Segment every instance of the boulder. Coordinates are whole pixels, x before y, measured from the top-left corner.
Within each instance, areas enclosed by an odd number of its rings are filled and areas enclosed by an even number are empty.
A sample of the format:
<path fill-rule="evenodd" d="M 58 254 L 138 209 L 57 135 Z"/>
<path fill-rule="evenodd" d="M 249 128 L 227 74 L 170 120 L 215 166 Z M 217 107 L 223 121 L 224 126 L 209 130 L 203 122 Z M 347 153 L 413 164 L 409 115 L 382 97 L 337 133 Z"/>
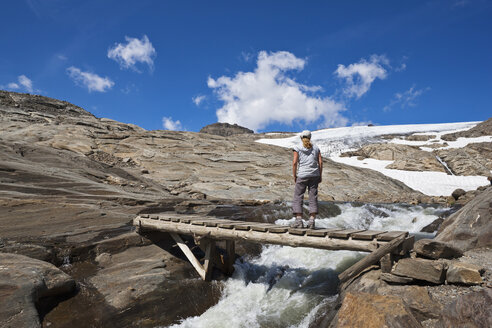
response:
<path fill-rule="evenodd" d="M 475 143 L 469 144 L 462 148 L 441 149 L 437 150 L 437 155 L 446 163 L 449 168 L 455 175 L 474 176 L 478 175 L 485 176 L 489 175 L 492 168 L 492 142 L 483 142 L 481 143 Z"/>
<path fill-rule="evenodd" d="M 452 262 L 449 266 L 446 275 L 446 281 L 452 284 L 475 285 L 482 283 L 482 278 L 480 272 L 482 268 L 478 266 L 472 264 L 459 262 Z"/>
<path fill-rule="evenodd" d="M 445 278 L 445 264 L 441 262 L 423 259 L 404 258 L 397 262 L 391 273 L 395 275 L 426 281 L 436 284 L 440 284 L 444 282 Z"/>
<path fill-rule="evenodd" d="M 466 193 L 463 189 L 457 188 L 459 189 L 454 190 L 451 195 L 455 200 L 457 200 L 462 196 L 466 194 Z"/>
<path fill-rule="evenodd" d="M 407 277 L 399 276 L 389 273 L 382 273 L 381 275 L 381 279 L 386 282 L 392 284 L 408 284 L 414 282 L 414 279 L 412 278 Z"/>
<path fill-rule="evenodd" d="M 344 299 L 340 309 L 335 319 L 337 328 L 359 328 L 401 327 L 412 328 L 422 327 L 420 323 L 416 319 L 400 297 L 394 296 L 377 295 L 365 293 L 347 293 Z"/>
<path fill-rule="evenodd" d="M 420 322 L 427 319 L 435 318 L 439 318 L 442 307 L 439 303 L 432 299 L 426 287 L 422 286 L 415 286 L 386 286 L 379 289 L 378 293 L 382 295 L 395 296 L 401 297 L 405 304 L 411 311 L 415 318 Z"/>
<path fill-rule="evenodd" d="M 479 194 L 462 208 L 457 212 L 452 215 L 443 222 L 439 230 L 435 240 L 447 243 L 447 244 L 464 251 L 476 248 L 487 247 L 492 247 L 492 187 L 489 187 Z"/>
<path fill-rule="evenodd" d="M 24 327 L 41 327 L 38 313 L 36 307 L 36 303 L 45 297 L 54 297 L 64 295 L 75 291 L 75 281 L 69 276 L 51 264 L 46 262 L 30 258 L 22 255 L 6 253 L 0 253 L 0 321 L 5 328 Z"/>
<path fill-rule="evenodd" d="M 478 124 L 472 128 L 467 130 L 446 134 L 441 136 L 441 139 L 449 141 L 453 141 L 460 137 L 471 138 L 483 136 L 492 135 L 492 118 L 491 118 Z"/>
<path fill-rule="evenodd" d="M 442 312 L 442 327 L 457 328 L 467 327 L 471 328 L 492 327 L 492 289 L 484 289 L 478 292 L 474 292 L 459 296 L 456 301 L 453 302 L 444 308 Z"/>
<path fill-rule="evenodd" d="M 420 232 L 425 232 L 432 233 L 438 230 L 440 226 L 444 220 L 445 219 L 440 217 L 438 218 L 428 225 L 422 228 Z"/>
<path fill-rule="evenodd" d="M 205 133 L 217 135 L 225 137 L 233 135 L 244 134 L 250 134 L 254 133 L 254 131 L 236 124 L 222 123 L 214 123 L 203 127 L 200 131 L 200 133 Z"/>
<path fill-rule="evenodd" d="M 462 257 L 463 253 L 462 251 L 445 243 L 429 239 L 421 239 L 414 243 L 414 249 L 417 254 L 422 257 L 433 259 L 446 258 L 446 259 Z"/>

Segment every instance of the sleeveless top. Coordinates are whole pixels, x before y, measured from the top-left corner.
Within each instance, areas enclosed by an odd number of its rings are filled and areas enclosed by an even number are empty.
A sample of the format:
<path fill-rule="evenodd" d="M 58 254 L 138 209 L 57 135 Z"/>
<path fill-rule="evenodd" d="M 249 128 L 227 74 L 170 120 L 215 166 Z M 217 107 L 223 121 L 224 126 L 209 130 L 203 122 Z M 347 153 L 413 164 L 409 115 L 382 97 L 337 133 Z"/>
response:
<path fill-rule="evenodd" d="M 296 146 L 292 149 L 297 152 L 299 156 L 299 162 L 297 172 L 297 177 L 302 178 L 316 177 L 320 175 L 319 169 L 318 158 L 320 151 L 318 147 L 314 143 L 311 149 L 306 148 L 303 146 Z"/>

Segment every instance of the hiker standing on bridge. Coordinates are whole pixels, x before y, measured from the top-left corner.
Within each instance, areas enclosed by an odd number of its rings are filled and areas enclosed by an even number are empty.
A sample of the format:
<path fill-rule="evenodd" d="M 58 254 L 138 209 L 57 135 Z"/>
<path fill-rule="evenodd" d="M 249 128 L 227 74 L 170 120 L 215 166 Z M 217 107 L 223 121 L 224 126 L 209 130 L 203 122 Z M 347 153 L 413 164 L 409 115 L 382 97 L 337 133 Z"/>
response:
<path fill-rule="evenodd" d="M 318 212 L 318 185 L 322 180 L 322 158 L 319 148 L 311 143 L 311 132 L 306 130 L 301 133 L 300 137 L 302 141 L 302 146 L 298 145 L 293 148 L 293 172 L 295 187 L 292 207 L 295 220 L 291 227 L 300 228 L 304 227 L 302 219 L 304 194 L 307 187 L 309 198 L 309 209 L 310 217 L 308 223 L 308 228 L 314 229 L 315 225 L 315 219 Z"/>

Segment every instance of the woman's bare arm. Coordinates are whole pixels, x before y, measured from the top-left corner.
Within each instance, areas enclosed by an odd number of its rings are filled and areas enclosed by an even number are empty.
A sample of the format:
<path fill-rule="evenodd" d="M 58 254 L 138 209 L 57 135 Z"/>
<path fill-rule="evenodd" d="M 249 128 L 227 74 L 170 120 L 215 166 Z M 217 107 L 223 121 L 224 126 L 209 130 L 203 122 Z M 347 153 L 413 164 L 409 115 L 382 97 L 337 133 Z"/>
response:
<path fill-rule="evenodd" d="M 297 152 L 295 151 L 294 150 L 293 161 L 293 172 L 294 182 L 296 182 L 297 176 L 297 168 L 299 156 Z"/>
<path fill-rule="evenodd" d="M 319 152 L 318 159 L 319 170 L 320 176 L 320 181 L 319 181 L 321 184 L 322 178 L 323 162 L 322 155 L 321 157 L 321 152 Z"/>

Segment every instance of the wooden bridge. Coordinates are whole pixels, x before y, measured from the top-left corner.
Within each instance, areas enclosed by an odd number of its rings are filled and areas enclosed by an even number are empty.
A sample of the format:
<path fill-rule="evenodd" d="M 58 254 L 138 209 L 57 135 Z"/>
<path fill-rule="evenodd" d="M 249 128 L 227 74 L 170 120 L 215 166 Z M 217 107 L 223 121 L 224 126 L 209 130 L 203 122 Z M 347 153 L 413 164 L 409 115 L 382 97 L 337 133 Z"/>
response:
<path fill-rule="evenodd" d="M 139 233 L 150 231 L 168 232 L 172 237 L 202 278 L 208 281 L 211 277 L 212 269 L 214 265 L 227 274 L 232 274 L 235 257 L 235 241 L 239 240 L 264 244 L 273 244 L 297 247 L 306 247 L 330 250 L 345 250 L 370 252 L 372 253 L 339 275 L 340 282 L 351 279 L 368 266 L 380 261 L 382 265 L 391 265 L 394 256 L 403 256 L 413 248 L 414 237 L 408 237 L 408 232 L 402 231 L 382 231 L 358 229 L 317 229 L 291 228 L 286 226 L 264 223 L 222 219 L 211 217 L 191 215 L 169 214 L 162 214 L 141 214 L 133 220 L 133 224 L 138 227 Z M 198 260 L 179 235 L 193 235 L 196 243 L 204 250 L 205 255 L 203 264 Z M 225 254 L 219 254 L 216 250 L 216 241 L 225 241 Z"/>

